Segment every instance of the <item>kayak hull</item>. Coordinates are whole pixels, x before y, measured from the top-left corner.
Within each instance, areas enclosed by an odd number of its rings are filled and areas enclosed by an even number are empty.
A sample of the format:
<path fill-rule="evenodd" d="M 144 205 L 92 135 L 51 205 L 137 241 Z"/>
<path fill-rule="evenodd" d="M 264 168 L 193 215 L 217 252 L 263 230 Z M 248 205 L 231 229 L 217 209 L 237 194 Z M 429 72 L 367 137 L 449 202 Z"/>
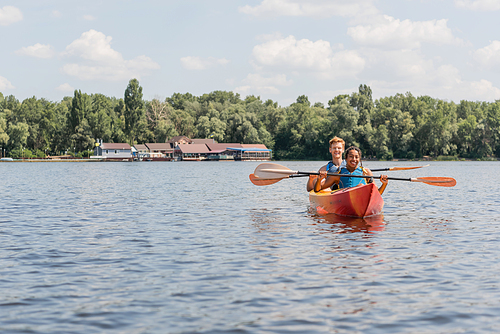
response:
<path fill-rule="evenodd" d="M 362 218 L 377 215 L 381 213 L 383 208 L 384 202 L 374 182 L 369 184 L 333 191 L 321 191 L 316 193 L 312 190 L 309 194 L 309 197 L 311 205 L 318 213 L 323 214 L 333 213 L 338 215 L 350 217 L 358 217 Z"/>

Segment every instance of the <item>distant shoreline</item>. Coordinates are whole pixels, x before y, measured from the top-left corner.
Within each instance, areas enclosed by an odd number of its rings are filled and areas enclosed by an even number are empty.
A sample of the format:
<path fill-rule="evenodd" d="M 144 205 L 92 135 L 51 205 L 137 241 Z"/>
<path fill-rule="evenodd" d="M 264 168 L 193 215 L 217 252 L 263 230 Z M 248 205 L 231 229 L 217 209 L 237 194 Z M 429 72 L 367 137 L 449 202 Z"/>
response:
<path fill-rule="evenodd" d="M 61 159 L 47 158 L 30 158 L 20 159 L 4 160 L 4 157 L 0 162 L 65 162 L 138 162 L 131 159 L 117 159 L 95 158 L 65 158 Z M 445 161 L 453 162 L 476 161 L 500 161 L 500 159 L 495 158 L 479 159 L 473 159 L 457 158 L 453 159 L 447 158 L 439 158 L 435 159 L 427 158 L 425 159 L 395 159 L 389 160 L 367 159 L 363 159 L 363 161 L 390 162 L 447 162 Z M 274 161 L 327 161 L 325 160 L 271 160 Z M 143 162 L 149 162 L 148 160 Z"/>

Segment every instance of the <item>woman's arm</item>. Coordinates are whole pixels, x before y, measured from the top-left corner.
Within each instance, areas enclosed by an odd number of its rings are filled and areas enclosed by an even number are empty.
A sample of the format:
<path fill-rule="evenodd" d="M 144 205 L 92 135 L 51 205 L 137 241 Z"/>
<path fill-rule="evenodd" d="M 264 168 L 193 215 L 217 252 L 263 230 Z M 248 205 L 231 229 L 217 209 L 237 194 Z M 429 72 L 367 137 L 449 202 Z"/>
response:
<path fill-rule="evenodd" d="M 309 192 L 314 189 L 316 183 L 319 176 L 317 175 L 309 175 L 309 176 L 306 188 L 307 188 L 308 193 Z M 320 172 L 323 170 L 326 170 L 326 166 L 327 165 L 323 166 L 317 171 Z"/>
<path fill-rule="evenodd" d="M 382 182 L 381 186 L 378 189 L 379 193 L 382 195 L 388 183 L 387 175 L 381 175 L 380 181 Z M 373 176 L 373 174 L 370 169 L 366 168 L 364 168 L 364 172 L 363 173 L 368 176 Z"/>
<path fill-rule="evenodd" d="M 380 182 L 381 180 L 382 184 L 378 189 L 379 193 L 382 195 L 388 183 L 387 175 L 381 175 Z"/>
<path fill-rule="evenodd" d="M 317 181 L 314 186 L 314 191 L 317 192 L 323 189 L 325 189 L 331 187 L 334 183 L 338 183 L 340 181 L 340 177 L 336 176 L 327 176 L 327 172 L 325 169 L 324 171 L 320 171 L 320 175 L 318 176 Z M 324 179 L 324 183 L 320 181 Z"/>

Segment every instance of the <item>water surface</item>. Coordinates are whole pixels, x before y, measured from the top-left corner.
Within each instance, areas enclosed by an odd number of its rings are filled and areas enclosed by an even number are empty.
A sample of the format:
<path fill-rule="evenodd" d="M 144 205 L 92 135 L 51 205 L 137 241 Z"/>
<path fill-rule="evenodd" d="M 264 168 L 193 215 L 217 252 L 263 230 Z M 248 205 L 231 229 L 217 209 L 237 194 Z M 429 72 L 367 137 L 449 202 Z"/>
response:
<path fill-rule="evenodd" d="M 402 181 L 391 181 L 384 195 L 385 204 L 383 215 L 365 220 L 316 215 L 309 207 L 304 178 L 283 180 L 271 186 L 256 187 L 248 179 L 258 162 L 195 162 L 87 163 L 52 162 L 48 163 L 0 163 L 0 333 L 489 333 L 497 331 L 500 321 L 500 244 L 498 183 L 499 162 L 434 162 L 422 170 L 387 172 L 396 177 L 449 176 L 457 179 L 457 187 L 447 188 Z M 305 171 L 317 170 L 322 162 L 283 162 L 289 169 Z M 365 166 L 374 168 L 424 164 L 413 162 L 366 162 Z"/>

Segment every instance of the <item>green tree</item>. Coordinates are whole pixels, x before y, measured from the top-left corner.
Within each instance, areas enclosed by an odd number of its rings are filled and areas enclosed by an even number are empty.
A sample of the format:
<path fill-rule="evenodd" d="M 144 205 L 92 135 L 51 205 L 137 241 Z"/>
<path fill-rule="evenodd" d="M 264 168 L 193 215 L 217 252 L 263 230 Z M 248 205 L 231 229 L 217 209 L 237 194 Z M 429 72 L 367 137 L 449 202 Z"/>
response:
<path fill-rule="evenodd" d="M 186 136 L 190 138 L 194 138 L 196 131 L 194 119 L 187 111 L 179 109 L 174 109 L 170 115 L 170 120 L 172 123 L 176 132 L 180 135 Z"/>
<path fill-rule="evenodd" d="M 354 108 L 354 110 L 358 112 L 358 120 L 357 127 L 355 130 L 354 135 L 356 142 L 358 142 L 361 149 L 364 154 L 372 150 L 369 144 L 369 138 L 371 134 L 372 129 L 371 120 L 371 115 L 374 109 L 374 104 L 372 96 L 372 91 L 370 87 L 366 85 L 360 85 L 357 92 L 351 94 L 349 101 L 350 106 Z"/>
<path fill-rule="evenodd" d="M 156 127 L 159 122 L 168 118 L 169 110 L 169 106 L 167 102 L 163 102 L 158 99 L 159 98 L 155 98 L 151 101 L 146 101 L 146 118 L 148 123 L 148 127 L 152 130 Z"/>
<path fill-rule="evenodd" d="M 391 152 L 388 147 L 389 137 L 389 132 L 384 124 L 380 124 L 372 133 L 370 137 L 370 145 L 373 149 L 373 151 L 378 159 L 388 160 L 393 158 L 392 150 Z"/>
<path fill-rule="evenodd" d="M 168 139 L 179 135 L 179 134 L 175 129 L 172 123 L 167 120 L 160 120 L 157 124 L 157 125 L 154 129 L 154 134 L 156 142 L 163 143 L 167 141 Z"/>
<path fill-rule="evenodd" d="M 173 108 L 167 101 L 163 102 L 156 98 L 151 101 L 146 103 L 146 117 L 149 131 L 153 134 L 155 142 L 165 142 L 171 137 L 178 135 L 178 134 L 171 120 L 171 115 Z"/>
<path fill-rule="evenodd" d="M 12 124 L 9 128 L 8 132 L 9 138 L 9 147 L 12 149 L 19 149 L 26 146 L 27 141 L 29 134 L 29 125 L 23 122 L 19 122 L 15 124 Z"/>
<path fill-rule="evenodd" d="M 88 123 L 90 130 L 92 138 L 97 139 L 101 139 L 105 142 L 109 142 L 112 136 L 111 119 L 110 114 L 114 113 L 113 112 L 112 104 L 111 100 L 102 94 L 96 94 L 91 96 L 91 100 L 92 99 L 90 112 L 88 114 Z"/>
<path fill-rule="evenodd" d="M 74 133 L 70 136 L 71 142 L 74 146 L 69 148 L 70 150 L 73 149 L 77 152 L 86 151 L 93 148 L 94 142 L 90 128 L 86 119 L 84 119 L 76 128 Z"/>
<path fill-rule="evenodd" d="M 328 134 L 329 139 L 335 136 L 342 138 L 345 142 L 347 147 L 351 145 L 359 146 L 359 144 L 356 140 L 355 134 L 359 132 L 358 123 L 359 114 L 355 111 L 353 107 L 349 105 L 347 99 L 342 99 L 338 100 L 330 100 L 328 109 L 329 111 L 328 121 L 323 131 Z"/>
<path fill-rule="evenodd" d="M 384 125 L 387 131 L 388 139 L 385 144 L 390 154 L 398 158 L 407 158 L 413 141 L 413 131 L 415 127 L 410 113 L 406 111 L 404 112 L 391 106 L 381 104 L 373 114 L 372 116 L 373 122 L 373 127 L 378 129 L 379 125 Z M 380 147 L 380 146 L 375 143 L 375 146 Z M 374 144 L 372 140 L 370 144 Z"/>
<path fill-rule="evenodd" d="M 6 97 L 5 96 L 1 104 L 2 106 L 2 111 L 6 120 L 8 124 L 12 123 L 16 123 L 19 121 L 17 117 L 19 108 L 20 108 L 20 102 L 12 95 L 10 95 Z"/>
<path fill-rule="evenodd" d="M 439 109 L 437 110 L 433 110 L 428 117 L 427 122 L 421 127 L 420 132 L 421 132 L 420 137 L 423 138 L 422 143 L 423 153 L 433 156 L 437 156 L 443 154 L 447 155 L 452 148 L 450 145 L 451 144 L 452 134 L 449 120 L 443 115 L 443 110 Z"/>
<path fill-rule="evenodd" d="M 485 118 L 486 122 L 486 130 L 487 134 L 492 150 L 497 157 L 500 157 L 500 101 L 496 101 L 496 102 L 489 105 L 487 109 Z"/>
<path fill-rule="evenodd" d="M 326 126 L 322 127 L 322 117 L 317 114 L 318 109 L 324 112 L 322 108 L 311 107 L 307 97 L 301 95 L 295 103 L 286 108 L 286 115 L 284 120 L 280 122 L 279 129 L 275 137 L 275 142 L 274 146 L 275 150 L 274 156 L 278 159 L 295 159 L 316 158 L 319 152 L 327 151 L 328 145 L 324 146 L 318 143 L 320 134 L 323 134 Z"/>
<path fill-rule="evenodd" d="M 306 95 L 302 95 L 298 97 L 297 96 L 296 103 L 298 104 L 302 104 L 308 107 L 311 105 L 311 104 L 308 97 Z"/>
<path fill-rule="evenodd" d="M 142 88 L 139 84 L 139 81 L 136 79 L 131 79 L 125 91 L 124 98 L 125 108 L 124 112 L 125 120 L 125 132 L 130 139 L 131 144 L 133 144 L 138 134 L 139 123 L 144 116 L 144 106 Z"/>
<path fill-rule="evenodd" d="M 199 102 L 202 104 L 212 102 L 217 102 L 223 104 L 227 102 L 227 103 L 232 104 L 237 104 L 241 102 L 240 94 L 238 93 L 229 92 L 223 91 L 214 91 L 208 94 L 204 94 L 198 98 Z"/>
<path fill-rule="evenodd" d="M 0 114 L 0 147 L 5 148 L 8 142 L 10 137 L 9 136 L 7 133 L 7 123 L 4 117 Z M 3 152 L 4 151 L 0 152 L 3 156 Z"/>
<path fill-rule="evenodd" d="M 201 138 L 213 138 L 217 141 L 221 143 L 224 139 L 226 127 L 226 124 L 216 117 L 209 118 L 208 116 L 201 116 L 198 120 L 196 125 L 197 131 L 197 136 Z"/>
<path fill-rule="evenodd" d="M 86 117 L 91 107 L 91 102 L 90 98 L 86 93 L 81 94 L 81 90 L 74 90 L 74 96 L 72 102 L 71 108 L 68 115 L 68 127 L 71 134 L 75 133 L 77 128 L 83 121 Z"/>
<path fill-rule="evenodd" d="M 198 98 L 189 93 L 182 94 L 180 93 L 174 93 L 171 97 L 166 99 L 166 102 L 171 105 L 172 109 L 180 109 L 184 110 L 185 108 L 185 103 L 188 102 L 197 102 Z"/>
<path fill-rule="evenodd" d="M 110 113 L 111 123 L 110 123 L 112 135 L 111 141 L 117 143 L 122 143 L 127 141 L 125 133 L 125 105 L 123 99 L 119 99 L 116 103 L 113 109 L 113 112 Z"/>
<path fill-rule="evenodd" d="M 72 105 L 72 97 L 65 97 L 61 102 L 54 105 L 53 110 L 49 112 L 50 123 L 49 127 L 50 129 L 49 154 L 54 154 L 58 155 L 63 153 L 68 147 L 69 137 L 68 123 L 69 111 Z"/>

